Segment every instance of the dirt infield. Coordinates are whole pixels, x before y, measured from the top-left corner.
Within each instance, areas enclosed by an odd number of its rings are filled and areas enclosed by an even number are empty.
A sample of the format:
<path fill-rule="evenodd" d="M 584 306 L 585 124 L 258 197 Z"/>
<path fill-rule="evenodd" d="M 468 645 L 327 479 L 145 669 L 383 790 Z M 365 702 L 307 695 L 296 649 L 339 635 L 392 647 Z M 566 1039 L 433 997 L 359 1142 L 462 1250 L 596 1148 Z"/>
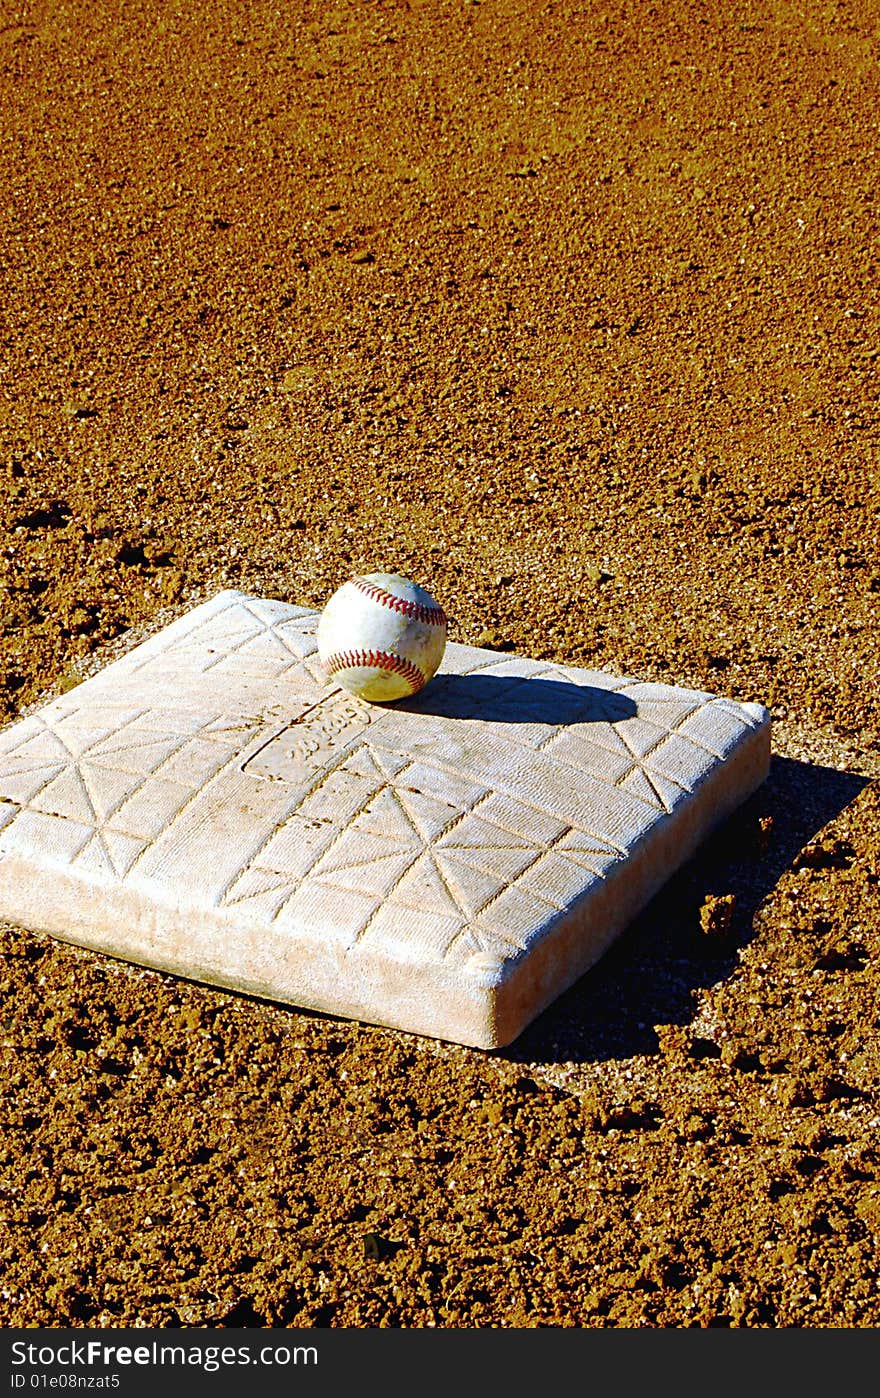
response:
<path fill-rule="evenodd" d="M 871 4 L 529 4 L 524 0 L 353 0 L 341 5 L 32 3 L 0 4 L 0 327 L 0 717 L 4 722 L 223 585 L 318 607 L 352 571 L 398 570 L 425 584 L 451 615 L 451 639 L 710 689 L 771 707 L 776 755 L 768 785 L 665 890 L 611 954 L 507 1050 L 490 1054 L 263 1004 L 134 969 L 1 924 L 0 1324 L 67 1326 L 878 1326 L 880 1241 L 878 984 L 880 980 L 880 646 L 877 170 L 880 34 Z"/>

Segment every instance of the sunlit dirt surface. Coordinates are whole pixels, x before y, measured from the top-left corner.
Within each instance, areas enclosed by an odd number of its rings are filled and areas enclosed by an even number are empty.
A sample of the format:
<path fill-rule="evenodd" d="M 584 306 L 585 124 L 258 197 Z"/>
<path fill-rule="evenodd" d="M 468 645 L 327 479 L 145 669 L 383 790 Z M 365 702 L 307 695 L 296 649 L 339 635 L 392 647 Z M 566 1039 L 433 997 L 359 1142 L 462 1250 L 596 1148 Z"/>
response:
<path fill-rule="evenodd" d="M 0 9 L 0 327 L 0 714 L 7 721 L 223 585 L 318 607 L 352 571 L 397 570 L 428 586 L 452 617 L 451 639 L 710 689 L 772 708 L 777 756 L 765 788 L 666 889 L 613 952 L 507 1050 L 490 1054 L 261 1004 L 129 967 L 5 926 L 0 1011 L 0 1323 L 7 1326 L 877 1326 L 880 1222 L 878 1064 L 880 773 L 878 472 L 877 21 L 871 4 L 530 4 L 523 0 L 164 5 L 75 0 Z"/>

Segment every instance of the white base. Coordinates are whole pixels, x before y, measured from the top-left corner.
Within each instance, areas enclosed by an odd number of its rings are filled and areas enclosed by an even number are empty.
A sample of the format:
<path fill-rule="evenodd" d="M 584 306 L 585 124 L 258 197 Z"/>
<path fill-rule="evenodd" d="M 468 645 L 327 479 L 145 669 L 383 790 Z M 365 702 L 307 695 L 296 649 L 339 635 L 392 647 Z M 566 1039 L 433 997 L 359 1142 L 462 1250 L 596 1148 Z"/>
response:
<path fill-rule="evenodd" d="M 385 709 L 367 705 L 325 679 L 316 657 L 317 612 L 224 591 L 68 694 L 0 733 L 0 916 L 111 955 L 263 997 L 486 1048 L 508 1043 L 595 960 L 706 835 L 762 782 L 770 764 L 770 720 L 765 709 L 700 693 L 449 644 L 441 672 L 417 697 Z"/>

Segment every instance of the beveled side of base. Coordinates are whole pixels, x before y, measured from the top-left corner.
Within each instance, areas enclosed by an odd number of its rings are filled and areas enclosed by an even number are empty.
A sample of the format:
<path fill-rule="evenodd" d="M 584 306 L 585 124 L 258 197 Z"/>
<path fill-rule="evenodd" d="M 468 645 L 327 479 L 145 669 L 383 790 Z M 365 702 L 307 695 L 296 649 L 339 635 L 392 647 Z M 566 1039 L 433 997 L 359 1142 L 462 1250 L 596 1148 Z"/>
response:
<path fill-rule="evenodd" d="M 0 734 L 0 916 L 118 957 L 272 999 L 482 1047 L 506 1044 L 596 958 L 709 831 L 765 779 L 771 730 L 766 709 L 697 692 L 450 644 L 439 676 L 413 700 L 384 708 L 357 701 L 327 680 L 316 661 L 316 612 L 226 591 L 82 685 Z"/>

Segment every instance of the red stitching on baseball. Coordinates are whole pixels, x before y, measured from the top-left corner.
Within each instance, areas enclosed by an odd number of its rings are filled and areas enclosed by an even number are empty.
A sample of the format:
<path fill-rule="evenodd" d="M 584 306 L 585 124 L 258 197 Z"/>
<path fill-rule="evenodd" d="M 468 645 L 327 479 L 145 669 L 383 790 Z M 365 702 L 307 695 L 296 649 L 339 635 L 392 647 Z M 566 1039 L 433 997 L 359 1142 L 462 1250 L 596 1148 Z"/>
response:
<path fill-rule="evenodd" d="M 416 665 L 392 653 L 381 651 L 358 651 L 335 652 L 324 661 L 324 667 L 329 676 L 343 669 L 356 668 L 376 668 L 399 674 L 408 680 L 414 691 L 420 689 L 426 683 L 426 676 Z"/>
<path fill-rule="evenodd" d="M 354 578 L 350 580 L 353 586 L 378 603 L 429 625 L 447 626 L 447 615 L 440 606 L 429 606 L 401 598 L 365 578 Z"/>

